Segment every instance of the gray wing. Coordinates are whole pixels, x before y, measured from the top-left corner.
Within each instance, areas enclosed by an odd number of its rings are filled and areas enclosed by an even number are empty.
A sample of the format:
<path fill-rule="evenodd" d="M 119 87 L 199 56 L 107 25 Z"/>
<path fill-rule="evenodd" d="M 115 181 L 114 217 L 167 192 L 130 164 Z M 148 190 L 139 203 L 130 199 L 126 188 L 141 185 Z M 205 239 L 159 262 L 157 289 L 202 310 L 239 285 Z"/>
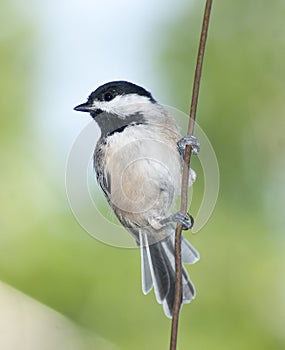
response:
<path fill-rule="evenodd" d="M 96 175 L 97 181 L 102 189 L 106 197 L 109 198 L 109 197 L 111 193 L 111 178 L 110 174 L 107 170 L 104 163 L 105 155 L 105 147 L 104 142 L 103 142 L 99 140 L 99 141 L 96 146 L 94 153 L 93 160 L 93 164 Z"/>

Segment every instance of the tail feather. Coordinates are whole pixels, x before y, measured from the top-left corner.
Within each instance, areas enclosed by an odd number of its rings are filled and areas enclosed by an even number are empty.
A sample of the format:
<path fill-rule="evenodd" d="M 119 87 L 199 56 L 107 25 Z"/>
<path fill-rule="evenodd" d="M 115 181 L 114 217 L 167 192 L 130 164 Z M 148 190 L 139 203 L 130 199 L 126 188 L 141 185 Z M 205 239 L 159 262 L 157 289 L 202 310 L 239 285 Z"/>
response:
<path fill-rule="evenodd" d="M 175 268 L 174 245 L 174 234 L 171 235 L 163 240 L 150 245 L 148 243 L 147 233 L 141 232 L 140 235 L 141 261 L 142 271 L 142 288 L 145 295 L 151 290 L 153 285 L 157 302 L 163 304 L 164 311 L 167 317 L 172 317 L 172 313 L 175 289 Z M 191 281 L 185 268 L 183 266 L 182 275 L 182 303 L 189 303 L 195 296 L 195 289 Z M 199 254 L 183 236 L 181 248 L 182 250 L 182 262 L 185 263 L 192 264 L 199 260 Z"/>
<path fill-rule="evenodd" d="M 169 274 L 167 266 L 164 259 L 156 259 L 156 256 L 163 256 L 163 252 L 160 245 L 149 245 L 147 235 L 140 233 L 141 262 L 142 272 L 142 287 L 144 294 L 147 294 L 152 288 L 154 285 L 154 290 L 158 303 L 162 304 L 168 293 L 170 283 L 169 282 Z"/>
<path fill-rule="evenodd" d="M 181 244 L 181 248 L 182 262 L 186 264 L 193 264 L 199 260 L 200 258 L 200 256 L 197 250 L 182 236 Z M 173 237 L 174 239 L 174 236 Z"/>
<path fill-rule="evenodd" d="M 150 254 L 149 247 L 147 239 L 147 236 L 140 233 L 139 237 L 140 239 L 140 243 L 141 261 L 142 281 L 142 289 L 144 294 L 148 294 L 151 290 L 153 286 L 152 273 L 151 271 L 152 267 Z"/>

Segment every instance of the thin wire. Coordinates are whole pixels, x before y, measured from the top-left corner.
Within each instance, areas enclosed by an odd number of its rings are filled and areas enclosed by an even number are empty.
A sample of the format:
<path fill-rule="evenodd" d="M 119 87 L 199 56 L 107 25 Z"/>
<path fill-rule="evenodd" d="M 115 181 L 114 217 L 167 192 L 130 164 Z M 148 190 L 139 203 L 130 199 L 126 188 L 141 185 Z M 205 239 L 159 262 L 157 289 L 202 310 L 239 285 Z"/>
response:
<path fill-rule="evenodd" d="M 191 106 L 190 111 L 188 129 L 188 135 L 192 135 L 194 130 L 198 100 L 202 69 L 207 36 L 210 16 L 212 4 L 212 0 L 207 0 L 205 8 L 203 21 L 200 39 L 197 59 L 192 94 Z M 178 326 L 182 297 L 182 273 L 181 250 L 181 242 L 182 224 L 177 224 L 175 235 L 175 266 L 176 270 L 175 289 L 175 294 L 173 308 L 173 315 L 171 329 L 170 350 L 175 350 L 177 345 Z M 191 156 L 191 146 L 187 145 L 185 149 L 181 189 L 181 204 L 180 209 L 185 215 L 187 211 L 188 199 L 188 193 L 189 171 Z"/>

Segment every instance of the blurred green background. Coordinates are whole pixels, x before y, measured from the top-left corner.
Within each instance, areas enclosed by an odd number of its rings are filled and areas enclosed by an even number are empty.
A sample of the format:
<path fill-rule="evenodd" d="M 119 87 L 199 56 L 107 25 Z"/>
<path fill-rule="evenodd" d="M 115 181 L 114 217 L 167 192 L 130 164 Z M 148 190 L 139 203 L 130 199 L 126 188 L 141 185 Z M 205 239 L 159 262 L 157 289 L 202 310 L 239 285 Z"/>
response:
<path fill-rule="evenodd" d="M 97 86 L 96 69 L 106 73 L 106 81 L 112 79 L 109 66 L 94 64 L 94 74 L 87 66 L 83 53 L 113 60 L 116 67 L 116 53 L 123 61 L 125 49 L 129 56 L 131 39 L 125 40 L 123 35 L 112 56 L 112 40 L 109 52 L 96 47 L 97 36 L 108 41 L 114 31 L 121 31 L 106 17 L 106 28 L 89 21 L 86 41 L 91 46 L 80 48 L 81 34 L 76 18 L 88 12 L 89 1 L 79 2 L 77 16 L 68 11 L 69 4 L 59 7 L 59 14 L 50 10 L 44 21 L 31 2 L 25 7 L 14 1 L 2 1 L 0 20 L 0 77 L 1 135 L 0 279 L 67 316 L 80 326 L 110 341 L 120 349 L 168 349 L 170 325 L 152 294 L 143 297 L 140 284 L 140 258 L 137 249 L 121 249 L 108 246 L 91 238 L 77 223 L 69 208 L 64 185 L 64 174 L 66 159 L 74 138 L 84 124 L 72 111 L 73 106 L 83 101 L 92 88 Z M 217 205 L 209 222 L 198 235 L 187 236 L 201 254 L 201 262 L 191 267 L 191 277 L 197 289 L 197 299 L 182 309 L 179 334 L 179 349 L 285 349 L 285 265 L 284 246 L 285 164 L 284 160 L 285 142 L 284 66 L 285 52 L 285 1 L 245 0 L 234 2 L 223 0 L 214 2 L 197 118 L 213 145 L 220 167 L 220 191 Z M 139 2 L 133 2 L 132 8 L 144 39 L 141 43 L 142 61 L 135 60 L 137 53 L 129 57 L 126 66 L 117 66 L 120 77 L 138 81 L 152 91 L 154 96 L 162 102 L 188 112 L 190 96 L 204 1 L 169 3 L 169 8 L 175 9 L 172 15 L 166 14 L 161 2 L 154 6 L 148 0 L 141 15 Z M 58 31 L 63 41 L 77 57 L 66 71 L 62 67 L 70 65 L 68 57 L 64 56 L 65 45 L 54 53 L 52 43 Z M 62 27 L 62 33 L 57 27 L 51 36 L 48 29 L 56 18 Z M 65 24 L 65 17 L 71 17 L 72 35 Z M 52 82 L 46 83 L 50 64 L 59 68 L 51 68 Z M 55 3 L 43 4 L 43 11 L 56 7 Z M 115 2 L 108 1 L 108 11 L 114 15 L 111 4 Z M 198 160 L 193 160 L 192 167 L 199 169 Z M 119 15 L 124 19 L 126 2 Z M 66 117 L 54 113 L 59 108 Z M 64 104 L 56 95 L 65 97 Z M 141 66 L 141 75 L 134 73 Z M 152 18 L 148 28 L 147 15 Z M 197 189 L 202 186 L 198 178 Z M 134 68 L 127 71 L 128 64 Z"/>

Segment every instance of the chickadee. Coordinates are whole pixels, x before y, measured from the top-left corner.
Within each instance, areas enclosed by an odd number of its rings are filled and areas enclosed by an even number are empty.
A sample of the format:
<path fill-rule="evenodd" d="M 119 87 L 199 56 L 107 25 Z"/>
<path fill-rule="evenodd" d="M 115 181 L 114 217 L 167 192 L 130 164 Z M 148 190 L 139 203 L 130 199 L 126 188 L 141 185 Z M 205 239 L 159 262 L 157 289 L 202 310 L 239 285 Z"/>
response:
<path fill-rule="evenodd" d="M 158 104 L 151 94 L 143 88 L 127 81 L 114 81 L 101 86 L 91 93 L 86 103 L 81 104 L 74 108 L 76 111 L 89 112 L 101 129 L 101 136 L 96 146 L 94 154 L 94 167 L 96 172 L 97 180 L 105 195 L 109 204 L 121 223 L 131 234 L 135 239 L 141 253 L 142 289 L 144 294 L 149 293 L 153 286 L 157 301 L 162 304 L 166 316 L 172 318 L 175 282 L 175 268 L 174 245 L 175 222 L 181 222 L 184 229 L 192 228 L 193 220 L 190 215 L 185 216 L 181 213 L 170 214 L 171 209 L 180 190 L 183 155 L 186 144 L 191 144 L 193 154 L 199 152 L 199 143 L 195 137 L 180 138 L 178 127 L 174 119 L 165 108 Z M 195 289 L 185 268 L 183 266 L 182 283 L 182 303 L 189 303 L 195 296 Z M 199 260 L 199 254 L 182 235 L 182 262 L 186 264 L 192 264 Z M 195 173 L 190 170 L 190 185 L 195 179 Z"/>

